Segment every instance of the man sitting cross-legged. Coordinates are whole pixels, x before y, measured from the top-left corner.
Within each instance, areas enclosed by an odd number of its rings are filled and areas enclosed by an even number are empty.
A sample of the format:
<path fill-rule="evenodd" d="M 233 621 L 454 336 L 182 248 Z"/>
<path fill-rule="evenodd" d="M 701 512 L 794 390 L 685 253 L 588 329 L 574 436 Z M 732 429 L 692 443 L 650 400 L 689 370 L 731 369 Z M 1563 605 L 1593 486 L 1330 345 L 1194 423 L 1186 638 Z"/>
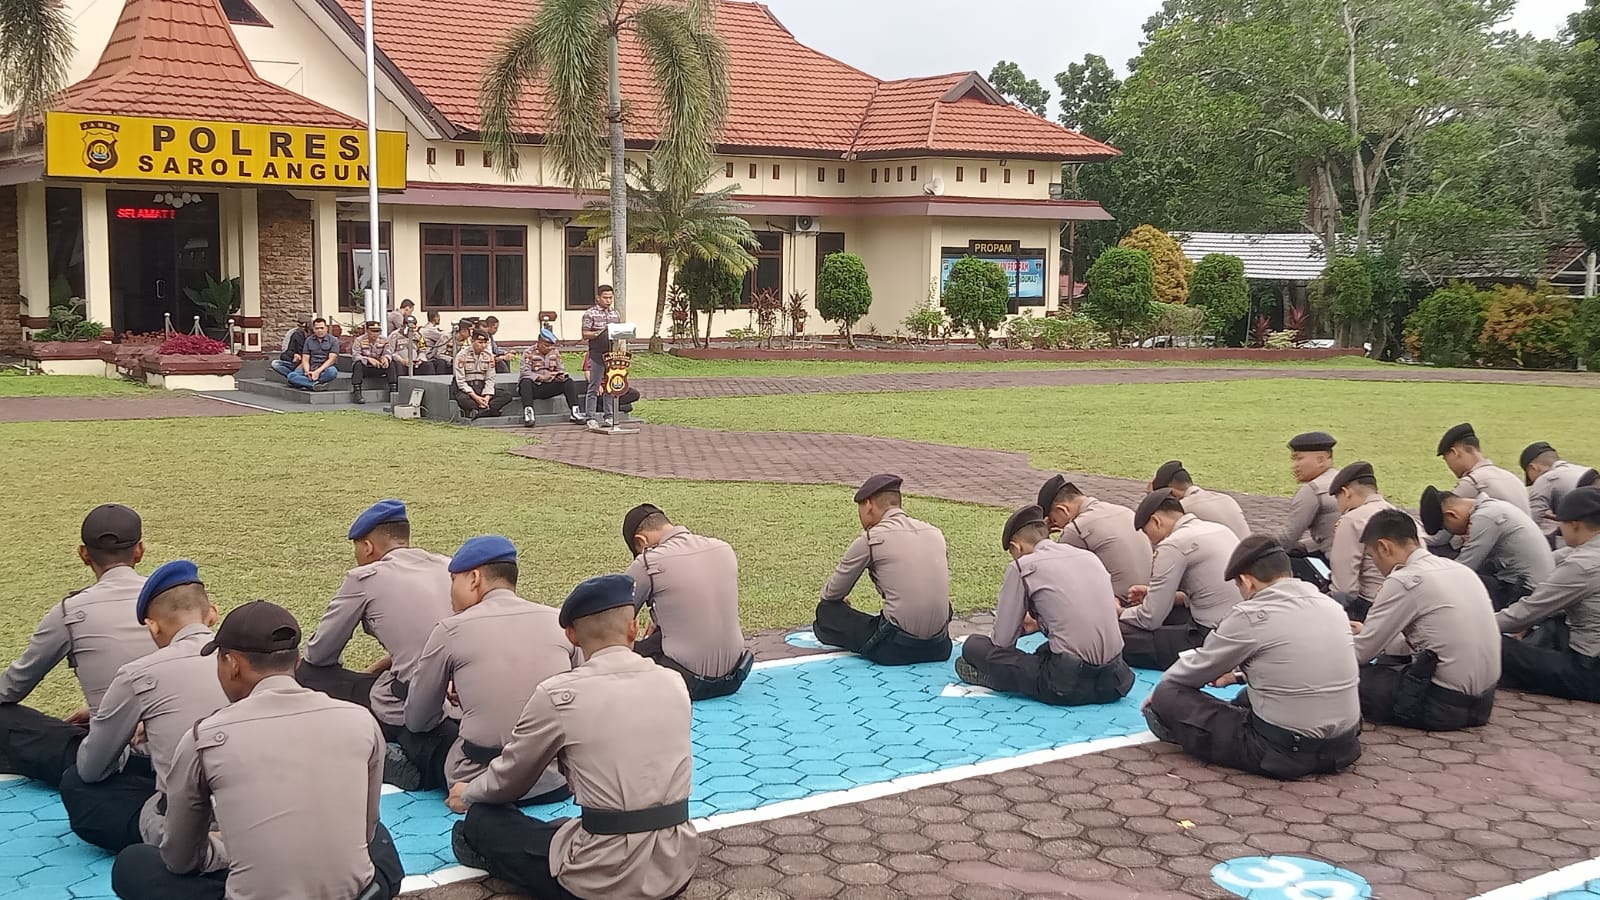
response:
<path fill-rule="evenodd" d="M 956 663 L 956 671 L 964 682 L 1025 695 L 1056 706 L 1115 702 L 1130 691 L 1135 677 L 1121 656 L 1123 641 L 1117 622 L 1117 604 L 1106 568 L 1088 551 L 1049 540 L 1048 527 L 1039 506 L 1028 506 L 1011 515 L 1003 531 L 1002 544 L 1014 561 L 1007 567 L 997 604 L 992 638 L 976 635 L 968 638 Z M 1049 639 L 1032 654 L 1018 650 L 1015 645 L 1021 635 L 1041 630 Z"/>
<path fill-rule="evenodd" d="M 1550 576 L 1531 594 L 1496 614 L 1498 625 L 1503 633 L 1501 686 L 1571 699 L 1600 702 L 1600 488 L 1584 485 L 1565 494 L 1554 513 L 1563 541 L 1569 549 Z M 1566 649 L 1536 647 L 1515 637 L 1532 626 L 1564 612 L 1571 631 Z"/>
<path fill-rule="evenodd" d="M 1077 486 L 1058 473 L 1040 488 L 1037 505 L 1044 511 L 1050 530 L 1059 532 L 1058 542 L 1090 551 L 1098 558 L 1109 574 L 1118 600 L 1126 601 L 1132 588 L 1149 584 L 1152 558 L 1149 542 L 1133 525 L 1134 510 L 1083 494 Z"/>
<path fill-rule="evenodd" d="M 1124 642 L 1123 656 L 1131 666 L 1164 670 L 1176 660 L 1181 652 L 1201 646 L 1209 632 L 1219 625 L 1239 599 L 1238 589 L 1224 574 L 1228 558 L 1240 542 L 1226 526 L 1191 516 L 1167 488 L 1148 494 L 1137 509 L 1134 524 L 1146 535 L 1154 550 L 1150 583 L 1130 591 L 1131 608 L 1122 611 L 1120 624 Z"/>

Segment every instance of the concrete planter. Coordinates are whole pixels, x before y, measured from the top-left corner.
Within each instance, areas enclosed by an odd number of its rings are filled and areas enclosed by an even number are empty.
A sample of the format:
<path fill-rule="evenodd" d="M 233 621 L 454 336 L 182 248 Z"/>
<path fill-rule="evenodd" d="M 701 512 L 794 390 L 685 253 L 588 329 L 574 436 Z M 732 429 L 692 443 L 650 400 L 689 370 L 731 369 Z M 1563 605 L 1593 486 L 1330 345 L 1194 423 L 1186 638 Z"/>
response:
<path fill-rule="evenodd" d="M 162 355 L 151 349 L 137 357 L 138 369 L 148 385 L 169 390 L 184 390 L 207 391 L 232 390 L 236 388 L 235 374 L 240 370 L 240 358 L 231 354 L 193 355 Z"/>
<path fill-rule="evenodd" d="M 54 375 L 72 375 L 105 376 L 106 366 L 100 355 L 102 348 L 109 345 L 100 341 L 23 341 L 19 348 L 19 355 L 36 363 L 42 373 Z"/>
<path fill-rule="evenodd" d="M 1363 356 L 1361 349 L 1303 349 L 1275 350 L 1243 348 L 1057 350 L 950 348 L 941 347 L 913 348 L 804 348 L 767 350 L 758 348 L 714 346 L 710 348 L 672 348 L 670 354 L 689 359 L 751 361 L 774 360 L 815 360 L 861 362 L 1056 362 L 1126 361 L 1137 362 L 1304 361 Z"/>

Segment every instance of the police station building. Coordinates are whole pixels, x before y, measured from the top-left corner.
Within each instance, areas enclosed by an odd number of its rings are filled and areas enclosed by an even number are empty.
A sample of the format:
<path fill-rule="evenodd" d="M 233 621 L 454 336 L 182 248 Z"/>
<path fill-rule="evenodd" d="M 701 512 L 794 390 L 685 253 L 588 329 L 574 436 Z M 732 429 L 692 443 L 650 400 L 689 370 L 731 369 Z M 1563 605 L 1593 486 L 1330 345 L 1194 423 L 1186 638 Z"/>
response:
<path fill-rule="evenodd" d="M 609 248 L 589 244 L 576 221 L 587 201 L 558 180 L 538 146 L 523 147 L 511 181 L 494 171 L 478 138 L 478 74 L 504 34 L 521 21 L 525 5 L 474 1 L 376 0 L 381 253 L 375 261 L 368 240 L 366 189 L 373 166 L 367 146 L 361 8 L 356 0 L 65 0 L 76 29 L 72 83 L 38 132 L 13 150 L 10 119 L 0 129 L 0 283 L 0 347 L 46 325 L 52 297 L 85 297 L 88 315 L 116 333 L 159 331 L 167 315 L 184 331 L 197 311 L 184 290 L 237 276 L 243 297 L 235 335 L 246 351 L 275 348 L 297 318 L 312 312 L 350 324 L 361 318 L 360 290 L 378 270 L 392 306 L 407 298 L 450 319 L 498 315 L 503 339 L 531 340 L 543 312 L 563 339 L 574 340 L 597 284 L 609 280 Z M 863 256 L 875 294 L 871 316 L 859 326 L 893 334 L 963 254 L 995 259 L 1012 275 L 1013 308 L 1055 309 L 1059 299 L 1060 233 L 1066 221 L 1110 218 L 1097 204 L 1058 199 L 1063 165 L 1108 160 L 1115 150 L 1010 105 L 975 73 L 885 82 L 801 44 L 759 3 L 723 2 L 717 20 L 731 53 L 731 108 L 719 145 L 713 189 L 732 184 L 761 243 L 745 288 L 814 294 L 819 261 L 840 249 Z M 647 323 L 655 302 L 656 257 L 634 253 L 629 262 L 630 319 Z M 624 87 L 638 122 L 653 117 L 645 70 L 635 48 L 626 47 Z M 648 153 L 648 125 L 631 125 L 637 159 Z M 736 312 L 715 317 L 724 329 L 748 324 Z M 522 118 L 544 121 L 535 96 Z"/>

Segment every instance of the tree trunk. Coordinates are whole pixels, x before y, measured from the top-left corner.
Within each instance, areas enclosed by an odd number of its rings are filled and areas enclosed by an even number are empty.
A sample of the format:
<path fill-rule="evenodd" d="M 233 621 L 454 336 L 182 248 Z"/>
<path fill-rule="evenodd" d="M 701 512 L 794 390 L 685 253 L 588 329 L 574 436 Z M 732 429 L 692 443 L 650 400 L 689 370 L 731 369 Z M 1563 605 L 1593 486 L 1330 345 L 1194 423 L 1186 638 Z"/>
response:
<path fill-rule="evenodd" d="M 1357 28 L 1351 14 L 1349 0 L 1341 0 L 1341 15 L 1346 38 L 1346 103 L 1348 124 L 1352 142 L 1351 163 L 1351 175 L 1357 201 L 1357 226 L 1354 250 L 1358 254 L 1366 252 L 1373 206 L 1373 180 L 1368 178 L 1367 163 L 1363 150 L 1365 139 L 1360 123 L 1360 107 L 1357 86 Z M 1380 161 L 1374 160 L 1372 165 L 1378 165 Z"/>
<path fill-rule="evenodd" d="M 668 299 L 669 283 L 669 260 L 667 254 L 660 254 L 660 272 L 658 280 L 658 293 L 655 311 L 652 335 L 649 344 L 650 351 L 658 353 L 663 351 L 664 345 L 660 333 Z"/>
<path fill-rule="evenodd" d="M 613 22 L 609 38 L 609 98 L 608 115 L 611 158 L 610 193 L 612 236 L 612 258 L 615 307 L 621 320 L 626 321 L 628 238 L 627 218 L 628 214 L 625 171 L 625 142 L 620 79 L 620 23 Z"/>
<path fill-rule="evenodd" d="M 706 310 L 707 317 L 706 321 L 705 340 L 704 346 L 709 350 L 712 337 L 712 320 L 716 307 L 713 305 Z"/>

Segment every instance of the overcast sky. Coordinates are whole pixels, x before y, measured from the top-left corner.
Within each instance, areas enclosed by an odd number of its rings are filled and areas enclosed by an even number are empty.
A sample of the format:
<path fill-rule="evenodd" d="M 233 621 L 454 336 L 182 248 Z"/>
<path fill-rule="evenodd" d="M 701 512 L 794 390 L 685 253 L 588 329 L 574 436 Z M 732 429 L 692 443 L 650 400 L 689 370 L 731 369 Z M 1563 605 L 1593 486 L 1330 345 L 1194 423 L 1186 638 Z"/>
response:
<path fill-rule="evenodd" d="M 1011 59 L 1055 94 L 1053 76 L 1090 51 L 1104 56 L 1120 72 L 1137 52 L 1144 21 L 1162 5 L 1158 0 L 856 0 L 764 0 L 771 10 L 802 42 L 881 78 L 898 78 L 977 70 L 986 76 L 996 60 Z M 1584 0 L 1521 0 L 1510 25 L 1541 37 L 1555 37 L 1569 14 L 1581 8 Z"/>

